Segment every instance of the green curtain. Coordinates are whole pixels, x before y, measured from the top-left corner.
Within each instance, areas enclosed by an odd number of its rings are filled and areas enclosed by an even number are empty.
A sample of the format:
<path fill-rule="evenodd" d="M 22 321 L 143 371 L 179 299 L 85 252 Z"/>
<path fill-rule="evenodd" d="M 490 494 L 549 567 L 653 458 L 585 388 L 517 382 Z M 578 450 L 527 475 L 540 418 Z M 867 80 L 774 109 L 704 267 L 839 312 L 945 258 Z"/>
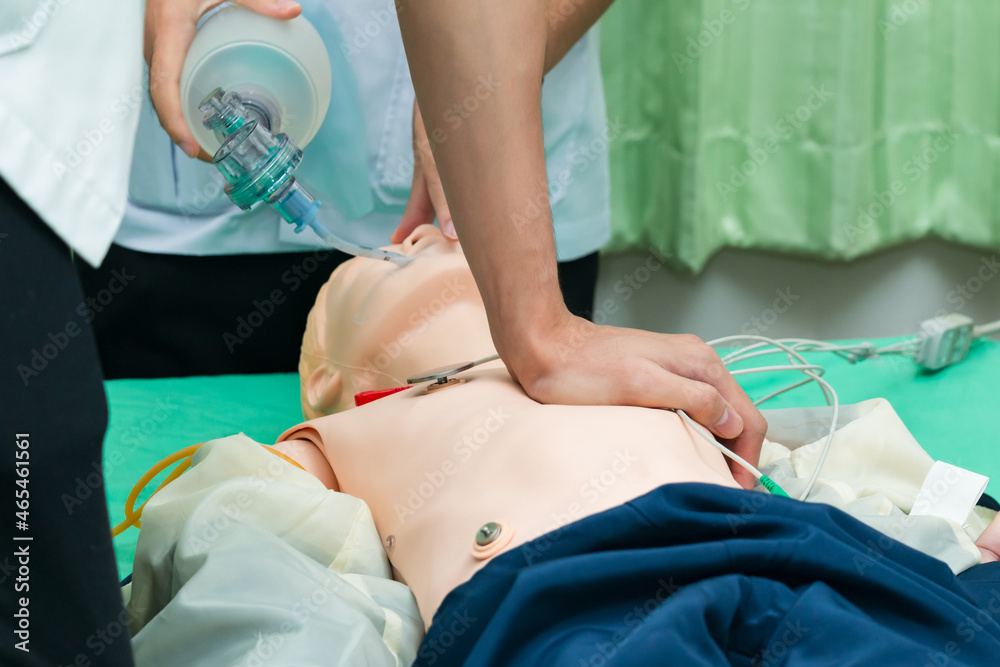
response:
<path fill-rule="evenodd" d="M 991 0 L 617 0 L 603 20 L 602 55 L 611 137 L 613 250 L 651 246 L 696 272 L 722 247 L 757 248 L 846 260 L 887 246 L 931 235 L 980 247 L 1000 248 L 1000 1 Z"/>

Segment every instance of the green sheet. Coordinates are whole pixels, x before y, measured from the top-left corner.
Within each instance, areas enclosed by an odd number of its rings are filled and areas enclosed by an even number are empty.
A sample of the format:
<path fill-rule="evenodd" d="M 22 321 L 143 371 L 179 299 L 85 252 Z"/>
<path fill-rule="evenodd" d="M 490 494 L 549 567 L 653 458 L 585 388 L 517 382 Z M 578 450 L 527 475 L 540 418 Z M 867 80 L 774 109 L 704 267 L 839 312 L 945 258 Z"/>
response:
<path fill-rule="evenodd" d="M 269 375 L 231 376 L 108 381 L 106 385 L 110 410 L 109 426 L 104 445 L 104 467 L 111 521 L 113 526 L 124 520 L 124 504 L 133 486 L 144 473 L 164 457 L 187 446 L 242 432 L 261 443 L 273 443 L 285 429 L 303 420 L 299 398 L 298 374 L 274 374 Z M 131 572 L 138 530 L 131 528 L 114 539 L 119 572 L 122 579 Z M 148 487 L 137 505 L 144 500 L 167 474 L 163 473 Z"/>
<path fill-rule="evenodd" d="M 111 381 L 106 384 L 110 405 L 110 424 L 105 443 L 105 471 L 112 523 L 122 521 L 124 501 L 137 479 L 162 457 L 192 444 L 241 432 L 262 443 L 273 443 L 283 430 L 301 421 L 297 375 L 271 375 Z M 811 355 L 828 369 L 827 377 L 845 405 L 876 397 L 888 398 L 913 434 L 933 457 L 991 476 L 989 492 L 1000 496 L 1000 441 L 994 421 L 998 404 L 996 379 L 1000 374 L 1000 345 L 988 341 L 975 344 L 966 362 L 936 374 L 921 373 L 909 360 L 892 358 L 876 359 L 852 365 L 831 354 Z M 818 387 L 799 389 L 771 401 L 764 407 L 777 408 L 824 404 Z M 138 530 L 131 528 L 114 540 L 121 577 L 130 573 Z M 762 396 L 791 382 L 790 378 L 773 376 L 767 378 L 751 376 L 740 378 L 752 396 Z"/>

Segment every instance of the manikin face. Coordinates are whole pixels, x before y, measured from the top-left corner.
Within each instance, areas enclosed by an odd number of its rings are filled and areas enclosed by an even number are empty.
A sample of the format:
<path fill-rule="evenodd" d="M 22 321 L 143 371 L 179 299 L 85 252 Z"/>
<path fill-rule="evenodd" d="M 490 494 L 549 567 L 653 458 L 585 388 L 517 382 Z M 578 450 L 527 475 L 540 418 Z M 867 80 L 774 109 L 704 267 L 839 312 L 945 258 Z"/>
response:
<path fill-rule="evenodd" d="M 436 367 L 480 358 L 494 353 L 482 300 L 460 245 L 446 241 L 436 227 L 423 224 L 402 244 L 388 248 L 418 258 L 406 267 L 367 258 L 355 258 L 339 266 L 321 290 L 308 321 L 300 360 L 303 412 L 310 419 L 352 408 L 356 392 L 404 386 L 407 378 Z"/>

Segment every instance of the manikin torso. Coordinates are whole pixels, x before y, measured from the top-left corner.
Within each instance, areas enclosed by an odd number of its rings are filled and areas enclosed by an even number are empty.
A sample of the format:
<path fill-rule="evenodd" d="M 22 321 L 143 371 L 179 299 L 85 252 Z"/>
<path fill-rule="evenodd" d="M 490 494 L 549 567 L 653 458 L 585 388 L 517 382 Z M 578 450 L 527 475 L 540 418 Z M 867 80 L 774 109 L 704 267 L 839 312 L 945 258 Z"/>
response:
<path fill-rule="evenodd" d="M 427 625 L 444 597 L 496 555 L 578 519 L 620 505 L 668 482 L 703 482 L 737 487 L 720 452 L 689 431 L 674 412 L 641 408 L 541 405 L 528 397 L 497 360 L 460 375 L 464 382 L 428 392 L 425 384 L 359 407 L 309 421 L 286 432 L 279 447 L 332 487 L 366 501 L 398 578 L 410 586 Z M 394 386 L 404 378 L 441 365 L 484 357 L 493 352 L 482 302 L 463 256 L 455 244 L 438 243 L 436 230 L 421 229 L 401 250 L 411 252 L 432 244 L 412 266 L 400 269 L 371 260 L 355 260 L 337 271 L 319 297 L 303 347 L 303 406 L 309 417 L 348 407 L 357 391 Z M 476 547 L 477 530 L 491 522 L 500 524 L 500 536 L 485 547 Z"/>
<path fill-rule="evenodd" d="M 489 561 L 474 555 L 476 532 L 488 522 L 501 522 L 504 551 L 578 519 L 620 505 L 665 483 L 697 481 L 737 487 L 719 451 L 690 434 L 675 413 L 641 408 L 541 405 L 528 398 L 502 367 L 466 372 L 467 382 L 430 393 L 421 388 L 402 392 L 350 411 L 308 422 L 285 434 L 285 438 L 309 440 L 322 449 L 334 472 L 339 490 L 366 501 L 399 579 L 411 586 L 426 624 L 446 594 Z"/>

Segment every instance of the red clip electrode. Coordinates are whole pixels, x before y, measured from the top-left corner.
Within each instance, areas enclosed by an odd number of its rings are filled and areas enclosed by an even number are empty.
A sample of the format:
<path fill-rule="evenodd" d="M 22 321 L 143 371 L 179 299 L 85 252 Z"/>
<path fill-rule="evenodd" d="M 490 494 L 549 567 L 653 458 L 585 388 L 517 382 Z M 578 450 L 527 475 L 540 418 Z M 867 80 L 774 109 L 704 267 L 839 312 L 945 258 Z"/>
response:
<path fill-rule="evenodd" d="M 374 390 L 357 393 L 354 398 L 356 406 L 358 407 L 390 395 L 412 388 L 409 386 L 405 386 L 382 390 Z"/>

